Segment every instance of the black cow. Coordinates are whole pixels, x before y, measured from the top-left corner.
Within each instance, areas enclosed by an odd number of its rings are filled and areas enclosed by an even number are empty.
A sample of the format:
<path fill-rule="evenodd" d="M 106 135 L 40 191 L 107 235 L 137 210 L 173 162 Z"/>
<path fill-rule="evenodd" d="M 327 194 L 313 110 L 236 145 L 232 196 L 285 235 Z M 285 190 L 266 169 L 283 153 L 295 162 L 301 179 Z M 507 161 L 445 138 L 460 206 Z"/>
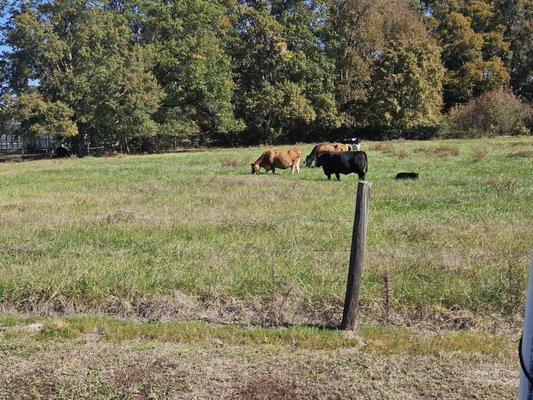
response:
<path fill-rule="evenodd" d="M 351 152 L 325 153 L 319 156 L 316 163 L 316 167 L 322 167 L 325 175 L 330 179 L 332 174 L 335 174 L 336 178 L 340 181 L 340 174 L 346 175 L 352 173 L 357 173 L 359 177 L 359 180 L 364 180 L 368 169 L 368 162 L 367 153 L 360 151 L 353 151 Z"/>

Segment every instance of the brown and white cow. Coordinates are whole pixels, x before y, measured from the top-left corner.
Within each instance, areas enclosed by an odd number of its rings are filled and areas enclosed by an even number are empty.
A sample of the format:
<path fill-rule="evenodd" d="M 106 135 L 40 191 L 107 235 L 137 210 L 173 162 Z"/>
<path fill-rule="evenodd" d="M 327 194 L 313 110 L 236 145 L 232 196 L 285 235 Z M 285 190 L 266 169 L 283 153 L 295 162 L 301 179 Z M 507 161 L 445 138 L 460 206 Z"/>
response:
<path fill-rule="evenodd" d="M 291 168 L 291 174 L 297 171 L 299 175 L 300 168 L 301 150 L 291 149 L 287 150 L 266 150 L 255 162 L 251 164 L 252 170 L 252 174 L 257 173 L 262 167 L 267 171 L 271 170 L 274 174 L 276 168 L 283 169 Z"/>
<path fill-rule="evenodd" d="M 307 167 L 311 167 L 316 165 L 316 161 L 318 157 L 322 154 L 329 153 L 343 152 L 348 151 L 352 151 L 352 146 L 348 144 L 336 143 L 322 143 L 315 146 L 310 154 L 306 158 L 306 163 Z"/>

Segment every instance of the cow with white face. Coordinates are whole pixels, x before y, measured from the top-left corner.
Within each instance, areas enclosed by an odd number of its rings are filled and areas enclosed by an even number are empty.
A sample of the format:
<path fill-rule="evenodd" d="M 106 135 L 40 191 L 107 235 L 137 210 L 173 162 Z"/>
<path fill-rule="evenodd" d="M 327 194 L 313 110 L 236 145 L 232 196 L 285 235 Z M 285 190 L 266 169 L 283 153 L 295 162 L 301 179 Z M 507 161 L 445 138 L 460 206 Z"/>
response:
<path fill-rule="evenodd" d="M 361 150 L 362 140 L 359 138 L 347 138 L 349 139 L 342 140 L 341 143 L 351 145 L 353 151 L 359 151 Z"/>

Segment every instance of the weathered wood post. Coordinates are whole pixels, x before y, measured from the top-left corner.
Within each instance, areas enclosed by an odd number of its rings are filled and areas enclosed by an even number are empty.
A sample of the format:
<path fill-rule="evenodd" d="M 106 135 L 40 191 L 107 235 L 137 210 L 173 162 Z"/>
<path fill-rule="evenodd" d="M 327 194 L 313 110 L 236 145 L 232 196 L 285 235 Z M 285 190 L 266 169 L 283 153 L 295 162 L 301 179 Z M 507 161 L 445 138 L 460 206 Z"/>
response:
<path fill-rule="evenodd" d="M 371 182 L 363 181 L 358 181 L 355 213 L 353 229 L 351 250 L 347 283 L 342 323 L 341 324 L 341 329 L 353 329 L 356 321 L 358 310 L 358 303 L 364 259 L 367 224 L 368 220 L 368 211 L 370 200 L 371 186 Z"/>

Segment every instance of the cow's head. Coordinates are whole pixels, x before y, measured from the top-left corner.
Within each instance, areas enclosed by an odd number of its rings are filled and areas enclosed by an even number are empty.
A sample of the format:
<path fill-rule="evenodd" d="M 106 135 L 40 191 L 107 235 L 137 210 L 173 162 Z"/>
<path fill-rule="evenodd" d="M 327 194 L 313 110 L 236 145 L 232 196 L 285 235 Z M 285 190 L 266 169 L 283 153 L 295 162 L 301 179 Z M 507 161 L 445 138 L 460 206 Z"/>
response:
<path fill-rule="evenodd" d="M 312 167 L 313 163 L 313 161 L 314 161 L 312 156 L 310 155 L 308 155 L 305 160 L 305 163 L 307 167 Z"/>
<path fill-rule="evenodd" d="M 251 166 L 252 170 L 251 173 L 254 174 L 258 172 L 260 168 L 259 164 L 255 163 L 252 163 Z"/>

